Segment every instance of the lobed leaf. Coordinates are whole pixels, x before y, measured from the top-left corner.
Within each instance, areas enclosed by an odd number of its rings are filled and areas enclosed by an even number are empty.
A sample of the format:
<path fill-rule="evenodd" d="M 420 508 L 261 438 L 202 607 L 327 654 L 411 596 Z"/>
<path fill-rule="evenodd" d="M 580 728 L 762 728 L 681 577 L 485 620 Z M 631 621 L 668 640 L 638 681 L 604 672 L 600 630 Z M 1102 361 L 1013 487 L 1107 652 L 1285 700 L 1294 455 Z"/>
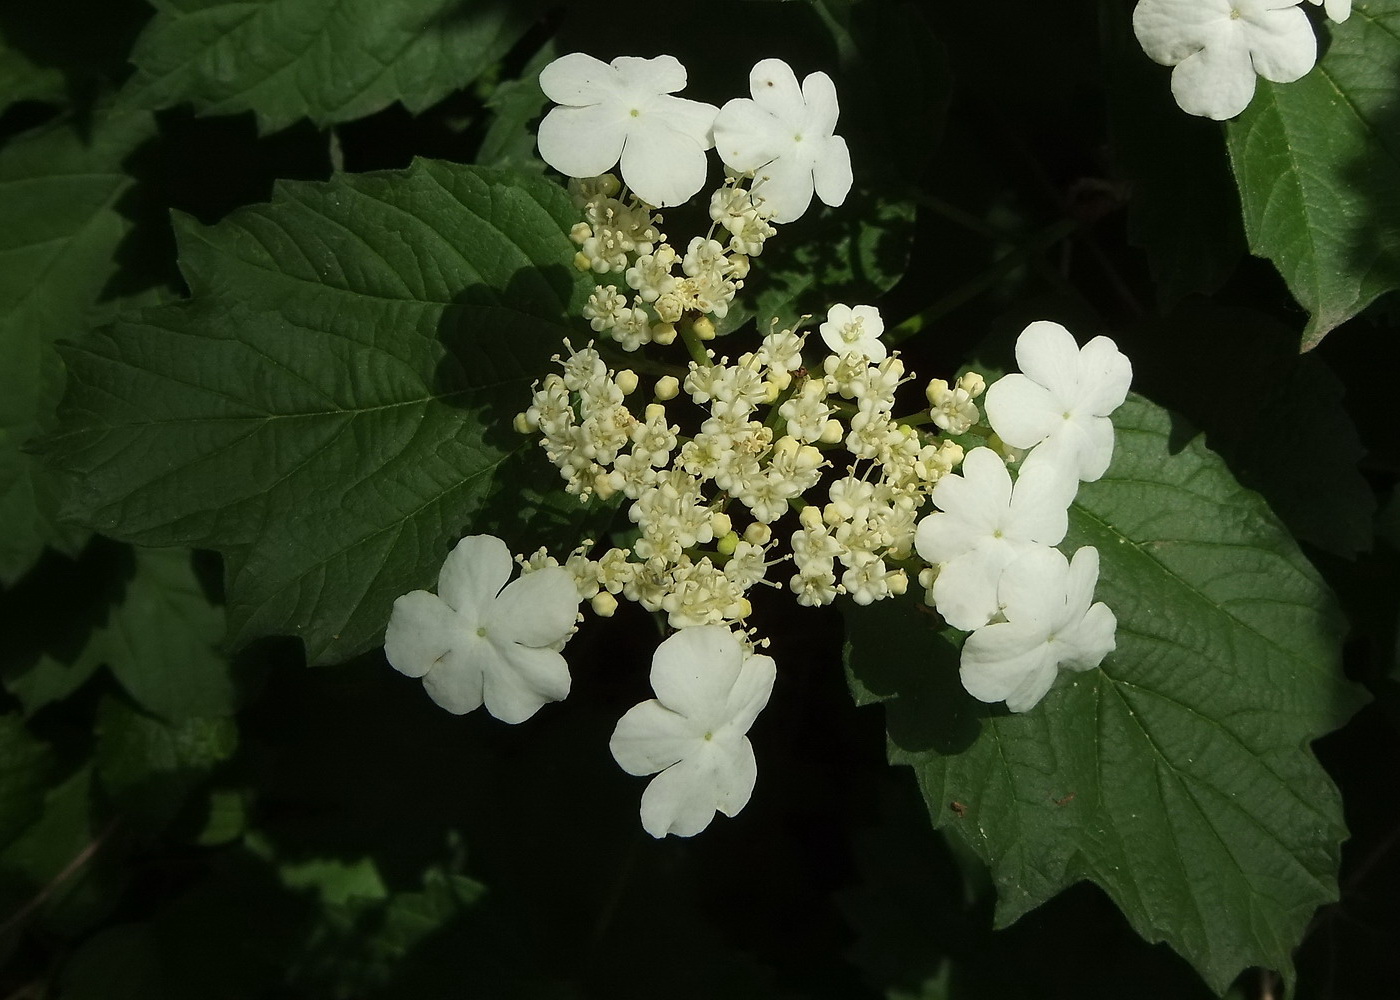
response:
<path fill-rule="evenodd" d="M 1115 414 L 1118 439 L 1113 465 L 1101 481 L 1081 486 L 1064 549 L 1094 544 L 1102 556 L 1099 596 L 1118 616 L 1117 650 L 1095 671 L 1063 677 L 1038 708 L 1018 716 L 976 702 L 959 688 L 956 648 L 913 603 L 886 602 L 851 614 L 847 661 L 858 702 L 886 701 L 890 761 L 913 766 L 935 826 L 946 828 L 990 865 L 998 890 L 998 923 L 1007 924 L 1068 886 L 1085 878 L 1104 888 L 1143 937 L 1169 942 L 1220 992 L 1246 967 L 1259 965 L 1291 973 L 1291 954 L 1317 907 L 1335 898 L 1339 843 L 1345 835 L 1338 793 L 1306 743 L 1342 724 L 1359 702 L 1339 671 L 1340 622 L 1329 591 L 1258 496 L 1241 488 L 1199 439 L 1179 443 L 1171 416 L 1137 396 Z"/>
<path fill-rule="evenodd" d="M 1252 105 L 1226 128 L 1230 155 L 1243 209 L 1246 233 L 1251 251 L 1274 262 L 1296 300 L 1311 314 L 1301 341 L 1305 351 L 1387 291 L 1400 287 L 1400 62 L 1400 0 L 1369 0 L 1357 4 L 1347 23 L 1328 25 L 1330 44 L 1313 72 L 1291 84 L 1272 84 L 1262 79 Z"/>
<path fill-rule="evenodd" d="M 398 101 L 415 114 L 471 82 L 505 55 L 532 22 L 530 6 L 498 2 L 465 3 L 454 0 L 153 0 L 159 12 L 137 41 L 131 58 L 138 69 L 123 96 L 136 107 L 157 109 L 188 102 L 201 114 L 230 114 L 252 110 L 263 132 L 277 131 L 305 116 L 322 127 L 367 116 Z"/>
<path fill-rule="evenodd" d="M 508 427 L 569 329 L 563 324 L 587 294 L 566 235 L 575 212 L 564 191 L 542 179 L 421 160 L 405 171 L 338 177 L 327 184 L 280 183 L 271 204 L 242 209 L 212 228 L 177 219 L 182 268 L 193 295 L 189 301 L 150 310 L 66 350 L 71 384 L 50 446 L 53 462 L 77 481 L 69 513 L 95 529 L 142 544 L 211 547 L 226 554 L 231 629 L 239 641 L 271 634 L 299 634 L 316 662 L 338 661 L 378 644 L 394 597 L 430 583 L 450 546 L 473 526 L 509 520 L 539 509 L 523 502 L 501 472 L 509 455 L 533 448 Z"/>
<path fill-rule="evenodd" d="M 81 534 L 55 523 L 53 485 L 25 448 L 42 423 L 51 416 L 62 386 L 61 366 L 52 345 L 57 339 L 78 337 L 91 325 L 110 319 L 113 306 L 97 302 L 116 266 L 112 257 L 131 226 L 119 213 L 118 203 L 134 181 L 121 169 L 122 160 L 155 130 L 151 116 L 144 113 L 113 113 L 101 116 L 88 135 L 74 121 L 60 121 L 18 136 L 0 151 L 0 522 L 7 526 L 0 538 L 0 583 L 10 585 L 33 564 L 47 543 L 74 554 L 81 543 Z"/>

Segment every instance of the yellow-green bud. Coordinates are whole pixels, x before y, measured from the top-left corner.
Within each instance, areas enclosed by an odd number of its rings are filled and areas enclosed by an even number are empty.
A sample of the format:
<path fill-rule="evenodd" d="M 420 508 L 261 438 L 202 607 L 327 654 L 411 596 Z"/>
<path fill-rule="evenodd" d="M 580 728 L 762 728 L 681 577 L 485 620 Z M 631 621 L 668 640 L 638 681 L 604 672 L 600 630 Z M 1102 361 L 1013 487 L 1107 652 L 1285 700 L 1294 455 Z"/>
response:
<path fill-rule="evenodd" d="M 662 401 L 668 401 L 674 398 L 679 394 L 680 384 L 676 377 L 667 375 L 657 381 L 654 388 L 655 399 Z"/>
<path fill-rule="evenodd" d="M 739 537 L 737 533 L 731 530 L 717 540 L 717 549 L 720 554 L 727 557 L 733 554 L 737 548 Z"/>

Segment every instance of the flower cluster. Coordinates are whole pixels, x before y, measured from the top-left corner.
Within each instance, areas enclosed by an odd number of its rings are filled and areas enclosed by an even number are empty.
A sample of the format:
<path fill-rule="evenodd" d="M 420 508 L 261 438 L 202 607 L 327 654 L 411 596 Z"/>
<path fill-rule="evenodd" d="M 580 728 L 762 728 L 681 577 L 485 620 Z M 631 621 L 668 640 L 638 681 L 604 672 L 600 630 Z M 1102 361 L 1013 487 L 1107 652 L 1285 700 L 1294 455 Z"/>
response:
<path fill-rule="evenodd" d="M 748 803 L 758 771 L 747 733 L 773 690 L 777 668 L 749 623 L 754 586 L 785 588 L 804 606 L 826 605 L 843 596 L 860 605 L 903 595 L 917 576 L 929 602 L 954 628 L 969 631 L 960 674 L 970 694 L 1025 712 L 1046 693 L 1060 668 L 1088 669 L 1113 649 L 1114 617 L 1094 596 L 1098 553 L 1082 548 L 1068 561 L 1058 550 L 1078 483 L 1103 475 L 1113 447 L 1110 412 L 1123 401 L 1131 371 L 1111 342 L 1099 337 L 1082 348 L 1054 323 L 1033 323 L 1017 345 L 1022 370 L 991 385 L 977 372 L 928 381 L 914 410 L 899 416 L 901 389 L 916 378 L 884 340 L 885 322 L 875 305 L 836 303 L 813 328 L 812 317 L 754 338 L 744 349 L 720 355 L 710 344 L 776 225 L 798 219 L 814 196 L 838 205 L 851 185 L 847 147 L 833 132 L 838 113 L 834 84 L 820 72 L 801 83 L 781 60 L 763 60 L 750 73 L 751 94 L 719 108 L 678 98 L 686 72 L 673 58 L 599 60 L 571 54 L 545 68 L 540 84 L 558 104 L 540 126 L 540 155 L 565 174 L 581 219 L 571 232 L 577 268 L 601 276 L 582 313 L 595 338 L 579 348 L 567 339 L 514 424 L 534 438 L 571 495 L 621 500 L 631 527 L 603 546 L 587 541 L 560 561 L 544 549 L 516 558 L 523 575 L 508 585 L 512 559 L 503 541 L 483 535 L 463 539 L 444 564 L 436 594 L 416 590 L 396 601 L 386 637 L 387 659 L 451 712 L 482 706 L 499 719 L 519 723 L 571 688 L 561 651 L 585 601 L 599 617 L 612 617 L 623 599 L 664 617 L 674 632 L 656 651 L 650 678 L 655 695 L 620 719 L 609 747 L 624 771 L 654 777 L 640 800 L 643 827 L 654 836 L 690 836 Z M 704 182 L 704 152 L 715 145 L 730 172 L 708 198 L 709 231 L 672 245 L 655 210 L 696 196 Z M 658 349 L 674 346 L 684 365 Z"/>
<path fill-rule="evenodd" d="M 1191 114 L 1223 121 L 1244 111 L 1254 94 L 1256 74 L 1272 82 L 1289 83 L 1309 73 L 1317 59 L 1317 42 L 1311 22 L 1299 6 L 1302 0 L 1140 0 L 1133 13 L 1134 32 L 1147 55 L 1158 63 L 1175 67 L 1170 80 L 1173 94 L 1181 108 Z M 1309 0 L 1313 5 L 1325 4 L 1326 15 L 1334 21 L 1345 21 L 1351 12 L 1351 0 Z"/>

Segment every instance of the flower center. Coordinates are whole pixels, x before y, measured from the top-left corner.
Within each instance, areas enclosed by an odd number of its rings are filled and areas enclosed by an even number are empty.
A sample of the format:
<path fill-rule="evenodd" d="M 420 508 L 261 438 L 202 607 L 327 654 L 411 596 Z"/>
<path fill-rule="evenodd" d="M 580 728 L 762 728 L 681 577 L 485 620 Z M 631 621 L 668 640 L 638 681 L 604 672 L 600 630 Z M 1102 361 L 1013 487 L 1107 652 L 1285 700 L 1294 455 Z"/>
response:
<path fill-rule="evenodd" d="M 1230 19 L 1235 20 L 1242 18 L 1242 13 L 1239 8 L 1232 8 L 1230 15 Z"/>
<path fill-rule="evenodd" d="M 841 330 L 841 335 L 844 342 L 848 344 L 853 344 L 864 338 L 863 328 L 864 318 L 855 318 L 845 325 Z"/>
<path fill-rule="evenodd" d="M 799 142 L 803 141 L 803 135 L 799 133 L 794 135 L 794 141 Z"/>
<path fill-rule="evenodd" d="M 635 118 L 640 117 L 640 109 L 634 108 L 630 110 L 630 116 Z"/>
<path fill-rule="evenodd" d="M 707 731 L 704 735 L 704 739 L 707 741 L 712 741 L 713 737 L 713 732 Z"/>
<path fill-rule="evenodd" d="M 485 626 L 481 626 L 476 629 L 476 633 L 478 637 L 486 638 L 487 634 L 487 630 Z"/>

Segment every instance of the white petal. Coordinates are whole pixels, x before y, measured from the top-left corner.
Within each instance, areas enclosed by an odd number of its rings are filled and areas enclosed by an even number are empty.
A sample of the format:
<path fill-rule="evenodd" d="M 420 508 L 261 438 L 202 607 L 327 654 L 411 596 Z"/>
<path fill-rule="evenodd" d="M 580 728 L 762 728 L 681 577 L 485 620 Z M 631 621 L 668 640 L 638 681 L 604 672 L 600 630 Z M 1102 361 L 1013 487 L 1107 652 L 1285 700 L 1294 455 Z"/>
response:
<path fill-rule="evenodd" d="M 688 136 L 672 130 L 659 116 L 647 114 L 635 120 L 624 145 L 621 157 L 621 170 L 624 181 L 641 200 L 654 207 L 660 208 L 682 204 L 698 192 L 705 182 L 707 165 L 703 146 Z"/>
<path fill-rule="evenodd" d="M 1092 669 L 1098 666 L 1106 656 L 1116 648 L 1116 619 L 1112 611 L 1102 602 L 1091 605 L 1079 623 L 1058 634 L 1055 645 L 1059 647 L 1057 655 L 1061 667 L 1078 671 Z"/>
<path fill-rule="evenodd" d="M 802 95 L 805 106 L 804 129 L 814 137 L 820 136 L 824 137 L 832 135 L 839 115 L 839 105 L 834 83 L 825 72 L 819 71 L 809 74 L 804 80 L 802 86 Z"/>
<path fill-rule="evenodd" d="M 1074 624 L 1083 618 L 1090 606 L 1098 579 L 1100 562 L 1098 550 L 1092 546 L 1084 546 L 1077 549 L 1069 563 L 1065 584 L 1065 601 L 1064 624 Z"/>
<path fill-rule="evenodd" d="M 1021 550 L 1005 569 L 998 585 L 998 600 L 1008 621 L 1029 629 L 1038 630 L 1043 638 L 1065 621 L 1069 566 L 1063 554 L 1050 546 L 1037 546 Z"/>
<path fill-rule="evenodd" d="M 517 724 L 533 716 L 545 702 L 563 700 L 570 691 L 571 681 L 566 662 L 561 654 L 548 649 L 534 648 L 492 638 L 485 644 L 491 651 L 490 656 L 484 655 L 484 702 L 491 715 L 504 722 Z"/>
<path fill-rule="evenodd" d="M 630 118 L 615 105 L 609 103 L 580 108 L 557 107 L 549 112 L 538 127 L 538 152 L 545 162 L 566 176 L 580 178 L 597 176 L 611 169 L 622 155 Z"/>
<path fill-rule="evenodd" d="M 781 59 L 771 58 L 759 61 L 750 72 L 750 86 L 754 101 L 761 108 L 791 126 L 801 125 L 805 116 L 806 106 L 802 91 L 790 66 Z"/>
<path fill-rule="evenodd" d="M 980 628 L 999 612 L 998 585 L 1006 565 L 1014 559 L 1017 550 L 1003 542 L 980 547 L 964 554 L 941 566 L 932 589 L 936 609 L 951 626 L 965 631 Z"/>
<path fill-rule="evenodd" d="M 742 669 L 743 650 L 738 640 L 727 627 L 715 625 L 684 628 L 661 643 L 655 651 L 650 676 L 652 686 L 661 704 L 709 729 L 718 728 L 724 721 L 725 705 Z"/>
<path fill-rule="evenodd" d="M 919 522 L 915 537 L 915 547 L 920 557 L 930 564 L 945 563 L 975 548 L 985 539 L 990 536 L 993 529 L 990 523 L 983 524 L 959 516 L 942 513 L 932 513 Z"/>
<path fill-rule="evenodd" d="M 966 691 L 979 700 L 988 703 L 1006 700 L 1030 681 L 1030 688 L 1041 688 L 1041 694 L 1053 683 L 1056 672 L 1054 662 L 1038 632 L 1009 623 L 1000 623 L 978 629 L 969 636 L 962 650 L 959 676 Z M 1023 711 L 1030 706 L 1018 701 L 1021 706 L 1012 710 Z"/>
<path fill-rule="evenodd" d="M 1049 390 L 1023 374 L 1010 373 L 997 380 L 987 389 L 983 405 L 989 422 L 996 433 L 1007 443 L 1017 448 L 1032 448 L 1047 437 L 1061 418 L 1061 412 Z"/>
<path fill-rule="evenodd" d="M 1271 9 L 1261 16 L 1250 19 L 1244 34 L 1250 53 L 1254 71 L 1265 79 L 1280 83 L 1293 82 L 1309 72 L 1316 63 L 1317 45 L 1315 33 L 1308 17 L 1300 8 Z"/>
<path fill-rule="evenodd" d="M 1066 429 L 1068 441 L 1072 442 L 1073 461 L 1079 480 L 1087 482 L 1099 480 L 1111 463 L 1114 446 L 1114 430 L 1111 420 L 1106 417 L 1076 417 Z"/>
<path fill-rule="evenodd" d="M 615 58 L 611 64 L 624 87 L 633 91 L 655 94 L 669 94 L 683 89 L 687 82 L 687 70 L 674 56 L 664 54 L 653 58 L 622 56 Z"/>
<path fill-rule="evenodd" d="M 703 727 L 653 700 L 634 705 L 618 722 L 609 743 L 609 747 L 617 763 L 627 773 L 641 776 L 655 773 L 698 751 L 704 736 Z"/>
<path fill-rule="evenodd" d="M 1114 342 L 1108 337 L 1096 336 L 1083 347 L 1079 357 L 1080 391 L 1077 410 L 1099 416 L 1108 416 L 1124 402 L 1132 379 L 1132 368 L 1129 359 L 1120 352 Z"/>
<path fill-rule="evenodd" d="M 710 104 L 677 97 L 666 96 L 657 99 L 653 112 L 662 118 L 672 131 L 688 137 L 704 151 L 714 146 L 713 131 L 718 109 Z"/>
<path fill-rule="evenodd" d="M 848 148 L 845 139 L 836 135 L 822 141 L 813 165 L 813 175 L 816 195 L 827 205 L 834 207 L 842 205 L 853 183 L 853 177 Z"/>
<path fill-rule="evenodd" d="M 1325 12 L 1330 19 L 1338 23 L 1346 21 L 1349 17 L 1351 12 L 1352 0 L 1325 0 Z"/>
<path fill-rule="evenodd" d="M 1025 674 L 1021 683 L 1005 697 L 1005 703 L 1010 712 L 1023 713 L 1035 707 L 1053 685 L 1058 673 L 1054 663 L 1047 658 L 1034 669 Z"/>
<path fill-rule="evenodd" d="M 1229 119 L 1243 111 L 1253 96 L 1256 77 L 1247 48 L 1237 34 L 1232 34 L 1226 40 L 1198 52 L 1178 64 L 1172 73 L 1171 88 L 1178 105 L 1188 113 L 1218 120 Z"/>
<path fill-rule="evenodd" d="M 727 816 L 734 817 L 749 802 L 756 783 L 756 760 L 750 740 L 744 736 L 737 740 L 727 741 L 718 748 L 723 754 L 723 765 L 716 774 L 716 808 Z"/>
<path fill-rule="evenodd" d="M 576 623 L 579 600 L 578 590 L 570 573 L 560 567 L 548 567 L 524 575 L 507 586 L 493 604 L 488 617 L 483 623 L 491 634 L 499 632 L 501 637 L 532 647 L 552 646 L 566 638 Z"/>
<path fill-rule="evenodd" d="M 960 475 L 945 476 L 935 485 L 932 495 L 933 502 L 941 509 L 974 524 L 994 526 L 1011 505 L 1012 481 L 1001 457 L 989 448 L 979 447 L 967 453 L 962 464 Z"/>
<path fill-rule="evenodd" d="M 1031 462 L 1028 458 L 1013 489 L 1007 533 L 1017 538 L 1048 545 L 1057 545 L 1067 532 L 1067 511 L 1077 492 L 1078 480 L 1072 469 L 1059 462 Z M 1039 453 L 1038 447 L 1032 455 Z"/>
<path fill-rule="evenodd" d="M 1149 58 L 1163 65 L 1176 65 L 1218 37 L 1224 29 L 1228 31 L 1231 7 L 1228 0 L 1141 0 L 1134 9 L 1133 24 L 1135 35 Z"/>
<path fill-rule="evenodd" d="M 755 170 L 755 179 L 750 189 L 756 202 L 762 202 L 769 211 L 773 222 L 779 224 L 791 223 L 801 217 L 809 206 L 814 193 L 813 161 L 799 143 L 790 143 L 780 156 Z"/>
<path fill-rule="evenodd" d="M 767 655 L 752 654 L 745 657 L 738 676 L 726 699 L 724 714 L 726 721 L 724 728 L 727 733 L 742 735 L 747 732 L 758 715 L 768 702 L 776 679 L 775 661 Z"/>
<path fill-rule="evenodd" d="M 546 97 L 557 104 L 578 107 L 600 103 L 617 94 L 620 80 L 616 69 L 585 53 L 570 53 L 553 61 L 542 70 L 539 76 L 539 84 Z"/>
<path fill-rule="evenodd" d="M 435 703 L 453 714 L 465 714 L 481 706 L 483 698 L 484 672 L 495 655 L 485 640 L 468 643 L 453 650 L 423 677 L 424 688 Z"/>
<path fill-rule="evenodd" d="M 755 170 L 776 157 L 785 144 L 786 136 L 779 122 L 748 98 L 732 99 L 721 108 L 713 123 L 714 145 L 723 163 L 737 172 L 746 173 Z"/>
<path fill-rule="evenodd" d="M 462 613 L 469 621 L 479 621 L 511 575 L 513 564 L 509 550 L 501 539 L 488 535 L 475 535 L 462 538 L 446 558 L 439 574 L 438 594 L 447 605 Z"/>
<path fill-rule="evenodd" d="M 436 596 L 426 591 L 415 591 L 395 599 L 386 632 L 384 645 L 386 658 L 395 669 L 410 677 L 422 677 L 453 648 L 468 623 Z"/>
<path fill-rule="evenodd" d="M 1048 321 L 1037 321 L 1026 327 L 1018 338 L 1015 351 L 1018 364 L 1024 374 L 1050 391 L 1057 404 L 1066 405 L 1078 397 L 1079 373 L 1079 347 L 1073 335 L 1062 325 Z"/>
<path fill-rule="evenodd" d="M 641 798 L 640 814 L 643 827 L 652 837 L 661 838 L 669 834 L 685 837 L 693 836 L 704 830 L 712 820 L 718 804 L 719 794 L 713 770 L 708 767 L 703 754 L 683 760 L 658 774 L 650 781 Z"/>

